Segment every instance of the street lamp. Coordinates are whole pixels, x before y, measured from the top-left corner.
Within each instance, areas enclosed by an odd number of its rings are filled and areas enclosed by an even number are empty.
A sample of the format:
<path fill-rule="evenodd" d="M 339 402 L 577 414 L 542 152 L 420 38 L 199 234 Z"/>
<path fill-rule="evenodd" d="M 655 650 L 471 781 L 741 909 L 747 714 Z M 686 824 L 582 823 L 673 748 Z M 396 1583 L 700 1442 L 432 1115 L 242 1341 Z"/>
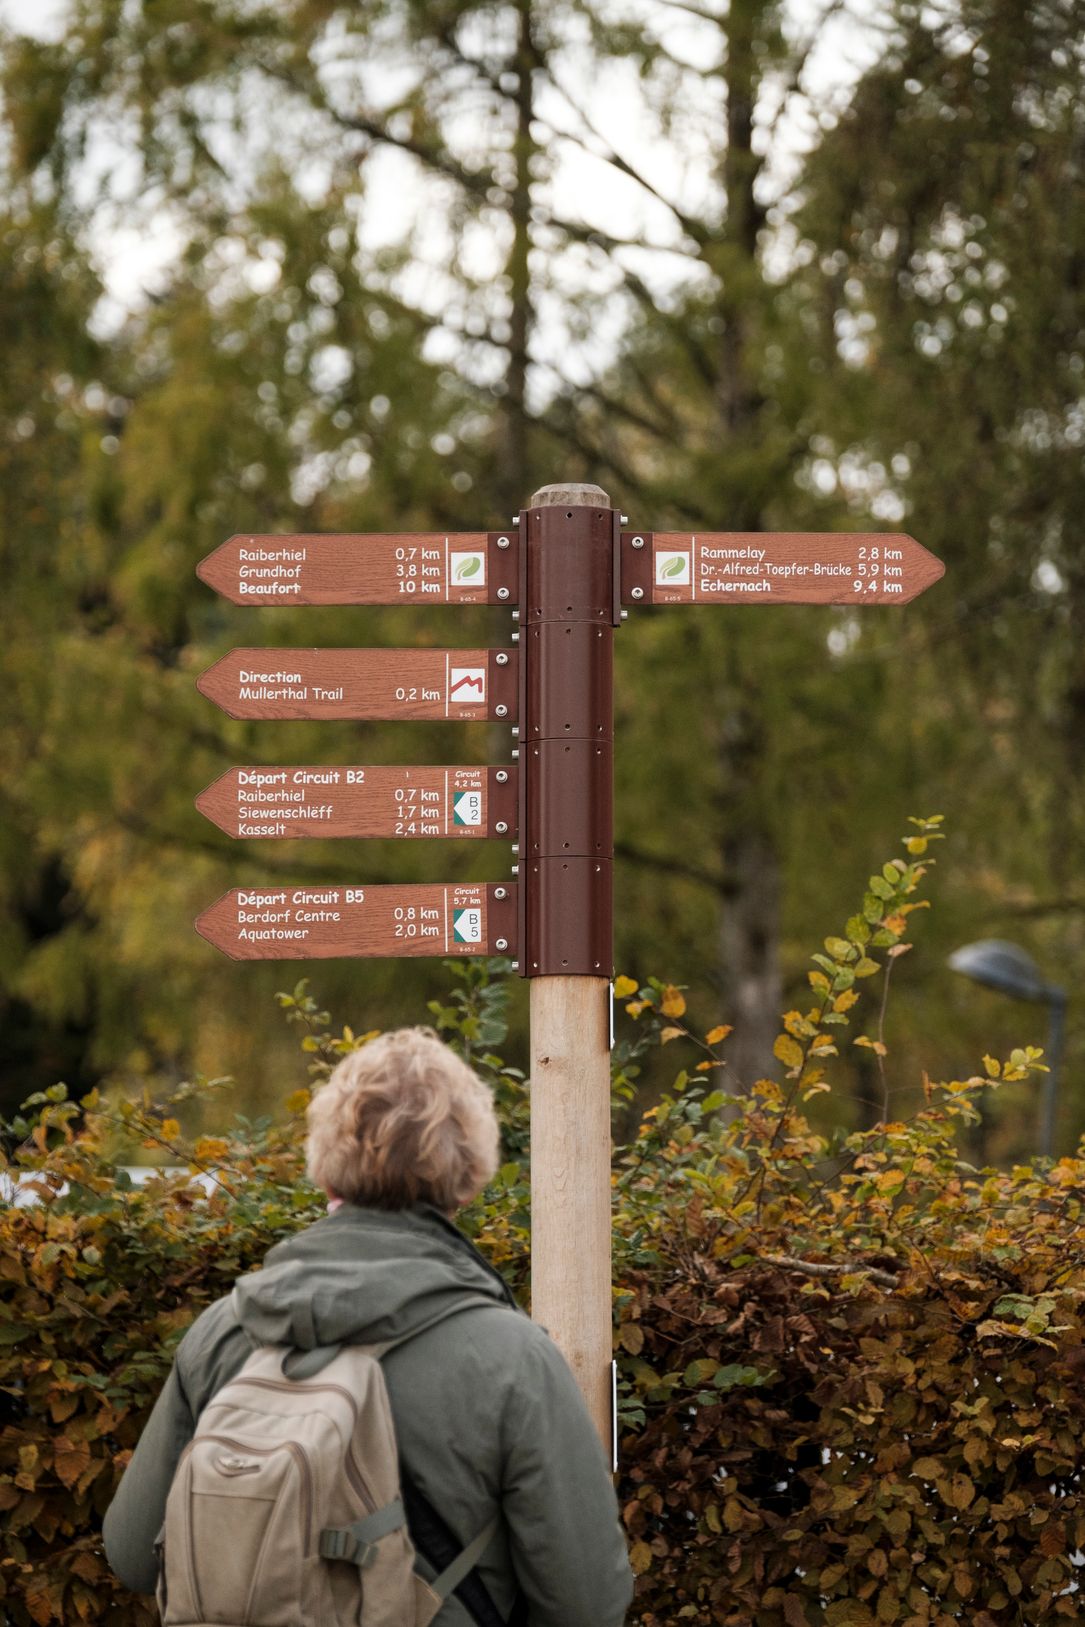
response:
<path fill-rule="evenodd" d="M 1007 940 L 989 939 L 965 945 L 953 952 L 948 959 L 949 967 L 980 984 L 1025 1001 L 1048 1004 L 1049 1010 L 1049 1028 L 1046 1054 L 1049 1071 L 1045 1077 L 1042 1101 L 1041 1154 L 1047 1158 L 1053 1155 L 1058 1069 L 1062 1054 L 1067 996 L 1066 990 L 1047 983 L 1034 960 L 1023 948 Z"/>

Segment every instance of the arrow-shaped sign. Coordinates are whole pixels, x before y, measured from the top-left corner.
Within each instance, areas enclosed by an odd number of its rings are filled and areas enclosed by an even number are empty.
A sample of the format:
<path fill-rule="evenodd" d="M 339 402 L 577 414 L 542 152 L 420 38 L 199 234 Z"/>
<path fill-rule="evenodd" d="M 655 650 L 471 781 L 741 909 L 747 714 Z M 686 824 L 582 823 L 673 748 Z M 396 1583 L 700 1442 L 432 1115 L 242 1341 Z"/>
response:
<path fill-rule="evenodd" d="M 233 959 L 294 959 L 515 954 L 516 887 L 443 884 L 291 887 L 262 884 L 258 887 L 232 890 L 221 897 L 194 923 L 201 936 Z"/>
<path fill-rule="evenodd" d="M 516 603 L 519 556 L 511 533 L 470 532 L 458 534 L 344 534 L 234 535 L 201 562 L 196 572 L 205 583 L 235 604 L 378 605 L 425 603 Z"/>
<path fill-rule="evenodd" d="M 230 651 L 199 678 L 198 689 L 231 717 L 259 719 L 461 720 L 516 719 L 516 650 L 378 649 L 277 649 L 243 648 Z"/>
<path fill-rule="evenodd" d="M 621 544 L 622 600 L 628 603 L 766 604 L 771 603 L 876 605 L 908 603 L 942 577 L 945 565 L 912 537 L 903 534 L 731 533 L 654 533 L 648 531 L 623 533 Z"/>
<path fill-rule="evenodd" d="M 234 838 L 336 838 L 505 837 L 515 840 L 517 823 L 517 768 L 509 767 L 291 766 L 234 767 L 219 777 L 195 801 L 202 814 Z"/>

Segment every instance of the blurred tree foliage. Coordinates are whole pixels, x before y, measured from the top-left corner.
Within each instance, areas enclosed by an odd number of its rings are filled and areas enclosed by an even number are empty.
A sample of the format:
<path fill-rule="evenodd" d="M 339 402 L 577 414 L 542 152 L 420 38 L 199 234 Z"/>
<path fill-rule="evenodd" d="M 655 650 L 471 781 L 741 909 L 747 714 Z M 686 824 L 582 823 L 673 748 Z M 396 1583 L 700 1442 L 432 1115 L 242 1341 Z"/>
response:
<path fill-rule="evenodd" d="M 813 924 L 846 898 L 845 851 L 873 861 L 887 826 L 918 799 L 951 813 L 953 870 L 942 918 L 943 948 L 978 934 L 1023 937 L 1057 978 L 1079 961 L 1085 924 L 1079 803 L 1085 674 L 1073 620 L 1082 596 L 1082 49 L 1072 0 L 886 5 L 870 26 L 873 64 L 842 92 L 817 91 L 835 9 L 808 33 L 766 0 L 675 7 L 656 0 L 237 4 L 237 0 L 71 0 L 56 38 L 0 40 L 6 142 L 0 239 L 4 548 L 0 992 L 7 1103 L 63 1074 L 73 1086 L 150 1075 L 167 1081 L 229 1054 L 250 1077 L 281 1078 L 286 1062 L 262 1015 L 280 971 L 218 962 L 191 932 L 190 918 L 225 886 L 249 880 L 494 877 L 508 849 L 227 843 L 191 809 L 191 796 L 231 762 L 499 760 L 508 737 L 447 727 L 241 724 L 217 717 L 194 692 L 193 676 L 231 644 L 470 642 L 504 637 L 506 619 L 489 612 L 239 611 L 210 600 L 191 567 L 233 530 L 469 528 L 498 522 L 546 479 L 597 478 L 640 523 L 721 529 L 908 526 L 948 562 L 946 582 L 906 611 L 644 612 L 619 640 L 619 960 L 653 965 L 664 939 L 677 977 L 713 992 L 734 1020 L 733 1082 L 758 1078 Z M 328 998 L 383 1026 L 415 1005 L 426 968 L 381 963 L 329 969 Z M 896 1021 L 924 1034 L 1002 1033 L 971 989 L 935 990 L 903 966 Z M 1008 1122 L 992 1145 L 1027 1150 L 1032 1130 Z M 877 1089 L 871 1068 L 855 1067 L 855 1113 Z"/>

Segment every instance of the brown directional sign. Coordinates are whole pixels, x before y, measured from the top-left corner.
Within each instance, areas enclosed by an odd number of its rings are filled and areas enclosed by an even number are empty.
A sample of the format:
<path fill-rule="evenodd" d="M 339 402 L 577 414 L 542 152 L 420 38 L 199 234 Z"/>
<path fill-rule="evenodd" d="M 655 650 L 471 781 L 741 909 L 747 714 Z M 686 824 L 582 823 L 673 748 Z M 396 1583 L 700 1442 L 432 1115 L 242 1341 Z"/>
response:
<path fill-rule="evenodd" d="M 387 605 L 410 603 L 516 603 L 518 556 L 512 533 L 471 532 L 456 534 L 355 534 L 234 535 L 200 563 L 196 572 L 208 586 L 236 604 Z"/>
<path fill-rule="evenodd" d="M 228 891 L 198 918 L 195 924 L 200 935 L 234 960 L 470 955 L 515 953 L 516 887 L 510 886 L 440 884 L 291 887 L 263 884 L 257 887 Z"/>
<path fill-rule="evenodd" d="M 222 775 L 195 800 L 200 812 L 234 838 L 324 838 L 517 837 L 517 768 L 507 767 L 336 766 L 235 767 Z"/>
<path fill-rule="evenodd" d="M 621 543 L 622 600 L 627 603 L 767 604 L 772 603 L 875 605 L 908 603 L 944 575 L 944 564 L 910 536 L 901 534 L 731 533 L 654 533 L 648 531 L 623 533 Z"/>
<path fill-rule="evenodd" d="M 231 717 L 259 719 L 464 720 L 515 719 L 517 695 L 517 651 L 413 648 L 401 649 L 277 649 L 243 648 L 231 651 L 200 676 L 197 687 Z"/>

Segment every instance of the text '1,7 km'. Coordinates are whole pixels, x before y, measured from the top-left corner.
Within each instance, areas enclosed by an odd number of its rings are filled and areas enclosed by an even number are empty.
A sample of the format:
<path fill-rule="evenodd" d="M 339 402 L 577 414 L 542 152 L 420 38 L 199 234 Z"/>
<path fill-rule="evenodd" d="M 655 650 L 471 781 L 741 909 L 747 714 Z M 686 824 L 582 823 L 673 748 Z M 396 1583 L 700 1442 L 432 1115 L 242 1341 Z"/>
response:
<path fill-rule="evenodd" d="M 548 488 L 508 532 L 236 535 L 220 546 L 197 568 L 203 581 L 237 605 L 507 604 L 523 622 L 510 648 L 235 648 L 198 679 L 200 691 L 234 719 L 507 721 L 523 735 L 525 759 L 507 767 L 302 765 L 233 767 L 199 795 L 197 807 L 234 839 L 501 838 L 523 844 L 526 863 L 522 887 L 260 887 L 227 894 L 198 921 L 200 933 L 236 959 L 511 953 L 524 976 L 608 975 L 612 956 L 612 637 L 624 619 L 621 605 L 906 604 L 940 578 L 944 565 L 909 535 L 628 531 L 598 488 Z"/>
<path fill-rule="evenodd" d="M 517 837 L 517 768 L 488 767 L 309 766 L 235 767 L 221 776 L 196 799 L 196 807 L 223 831 L 236 838 L 444 838 Z"/>

